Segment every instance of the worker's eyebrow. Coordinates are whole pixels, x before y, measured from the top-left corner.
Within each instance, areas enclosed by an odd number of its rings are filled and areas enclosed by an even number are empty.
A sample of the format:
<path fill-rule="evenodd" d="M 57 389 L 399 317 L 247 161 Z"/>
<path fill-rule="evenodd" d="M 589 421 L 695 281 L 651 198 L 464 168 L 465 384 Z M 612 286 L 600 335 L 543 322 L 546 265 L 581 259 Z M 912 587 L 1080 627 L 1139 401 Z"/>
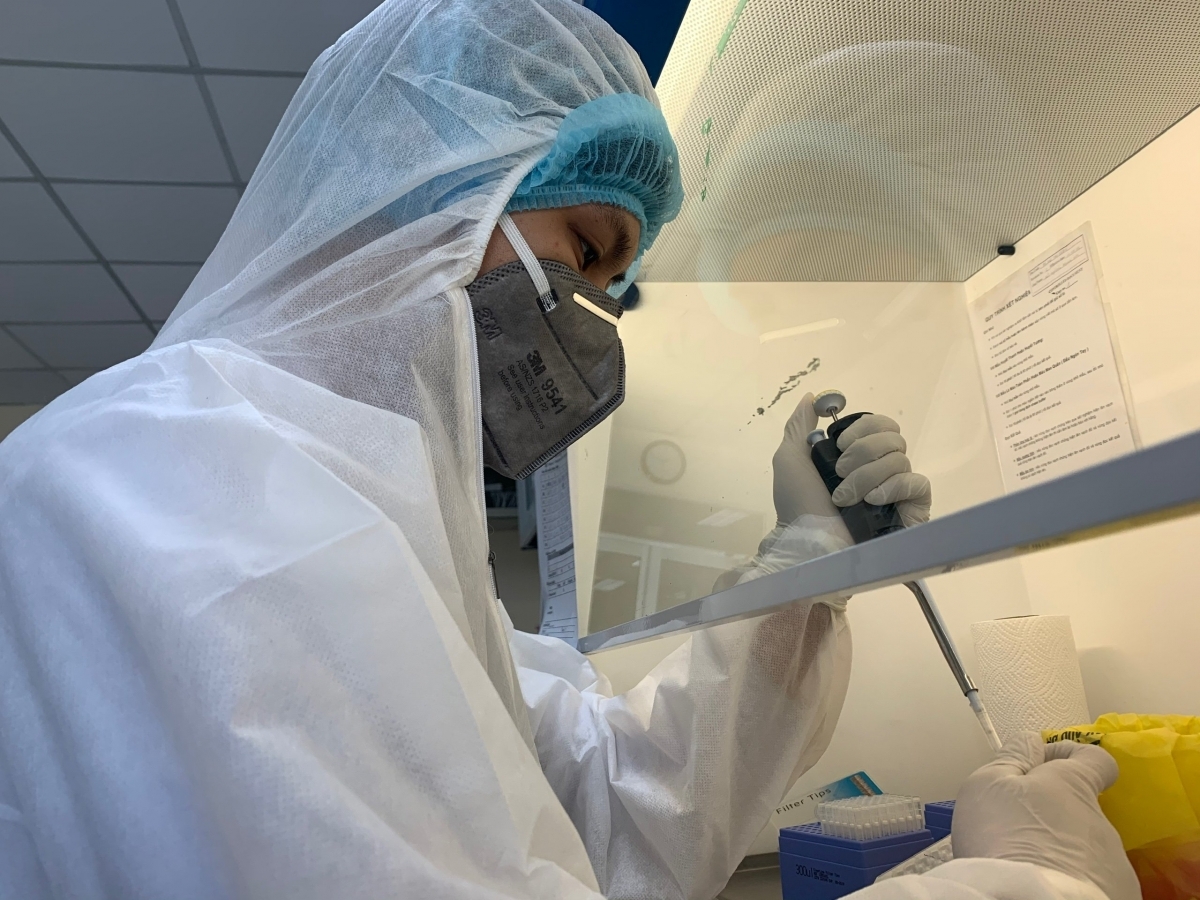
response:
<path fill-rule="evenodd" d="M 612 265 L 619 270 L 625 270 L 633 261 L 633 256 L 635 248 L 630 230 L 625 219 L 614 207 L 603 207 L 603 216 L 605 224 L 613 231 L 614 239 L 609 252 Z"/>

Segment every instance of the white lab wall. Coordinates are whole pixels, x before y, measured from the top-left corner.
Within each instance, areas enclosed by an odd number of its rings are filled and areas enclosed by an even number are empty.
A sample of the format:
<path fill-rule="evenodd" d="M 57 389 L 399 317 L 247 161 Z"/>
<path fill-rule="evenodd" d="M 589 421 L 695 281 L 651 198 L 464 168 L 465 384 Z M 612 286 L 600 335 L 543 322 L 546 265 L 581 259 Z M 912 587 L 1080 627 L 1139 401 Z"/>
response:
<path fill-rule="evenodd" d="M 1107 300 L 1110 304 L 1143 444 L 1154 444 L 1200 428 L 1200 185 L 1200 113 L 1193 113 L 1020 242 L 1017 255 L 991 264 L 966 283 L 968 298 L 976 298 L 1084 223 L 1091 222 Z M 1200 596 L 1196 576 L 1196 548 L 1200 546 L 1200 518 L 1190 518 L 1028 557 L 1021 563 L 1035 613 L 1070 615 L 1093 715 L 1111 711 L 1200 713 L 1200 657 L 1195 644 L 1200 631 Z"/>
<path fill-rule="evenodd" d="M 785 375 L 819 355 L 823 364 L 803 385 L 811 391 L 836 386 L 848 393 L 851 407 L 888 413 L 901 423 L 915 468 L 930 475 L 935 487 L 935 514 L 945 514 L 1000 495 L 1002 487 L 983 402 L 961 284 L 746 284 L 712 285 L 648 283 L 640 306 L 621 319 L 630 379 L 626 403 L 614 417 L 606 469 L 607 485 L 645 493 L 650 504 L 655 494 L 755 506 L 771 516 L 770 459 L 801 390 L 789 395 L 766 415 L 751 417 L 755 392 L 768 398 Z M 855 660 L 848 698 L 831 746 L 819 764 L 797 783 L 796 794 L 863 768 L 886 789 L 941 799 L 952 797 L 963 777 L 987 758 L 987 747 L 910 593 L 899 586 L 856 596 L 850 604 Z M 981 619 L 1031 612 L 1017 561 L 937 578 L 931 584 L 969 667 L 974 663 L 968 625 Z M 586 601 L 604 488 L 599 447 L 588 446 L 589 468 L 573 464 L 577 561 L 582 606 Z M 686 638 L 677 635 L 592 656 L 619 692 L 629 687 Z M 688 456 L 686 475 L 674 486 L 652 486 L 640 472 L 639 455 L 647 441 L 665 436 L 675 440 Z M 840 318 L 839 326 L 762 345 L 758 333 L 797 323 L 825 321 Z M 772 850 L 773 834 L 764 834 L 754 851 Z"/>

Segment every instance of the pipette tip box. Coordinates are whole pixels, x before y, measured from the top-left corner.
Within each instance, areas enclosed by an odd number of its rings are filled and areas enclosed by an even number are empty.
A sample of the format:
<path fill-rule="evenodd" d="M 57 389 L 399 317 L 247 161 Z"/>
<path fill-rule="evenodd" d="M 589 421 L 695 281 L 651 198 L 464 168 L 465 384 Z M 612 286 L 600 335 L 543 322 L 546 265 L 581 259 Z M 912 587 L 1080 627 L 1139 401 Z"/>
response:
<path fill-rule="evenodd" d="M 950 834 L 955 800 L 926 803 L 924 808 L 925 822 L 927 828 L 933 835 L 935 841 L 942 839 Z"/>
<path fill-rule="evenodd" d="M 822 833 L 820 822 L 780 829 L 780 862 L 783 898 L 787 900 L 834 900 L 873 883 L 876 877 L 932 844 L 934 839 L 927 828 L 870 840 L 860 841 Z"/>

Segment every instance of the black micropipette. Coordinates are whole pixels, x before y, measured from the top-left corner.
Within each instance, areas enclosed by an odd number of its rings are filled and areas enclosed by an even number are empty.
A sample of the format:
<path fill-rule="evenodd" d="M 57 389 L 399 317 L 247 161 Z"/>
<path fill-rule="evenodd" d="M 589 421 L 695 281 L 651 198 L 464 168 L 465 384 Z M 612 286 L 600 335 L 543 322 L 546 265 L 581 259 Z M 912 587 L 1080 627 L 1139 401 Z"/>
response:
<path fill-rule="evenodd" d="M 926 583 L 921 579 L 904 583 L 915 596 L 939 647 L 959 686 L 969 703 L 994 751 L 1000 751 L 1001 741 L 981 700 L 976 686 L 967 673 Z M 819 417 L 830 417 L 834 420 L 827 432 L 817 428 L 807 436 L 814 465 L 831 494 L 843 481 L 836 471 L 836 464 L 841 454 L 836 442 L 845 429 L 867 413 L 861 412 L 838 418 L 847 403 L 845 394 L 831 389 L 814 397 L 814 408 Z M 838 509 L 855 543 L 859 543 L 904 529 L 904 525 L 894 504 L 879 506 L 868 504 L 864 500 L 852 506 Z"/>

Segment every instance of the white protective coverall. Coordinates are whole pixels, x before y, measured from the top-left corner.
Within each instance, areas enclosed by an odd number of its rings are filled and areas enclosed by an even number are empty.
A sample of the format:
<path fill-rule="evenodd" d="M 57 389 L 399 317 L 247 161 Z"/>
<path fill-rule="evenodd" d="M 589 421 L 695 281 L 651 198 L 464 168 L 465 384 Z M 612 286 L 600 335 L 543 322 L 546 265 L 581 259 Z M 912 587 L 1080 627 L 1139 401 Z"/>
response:
<path fill-rule="evenodd" d="M 0 898 L 215 900 L 219 898 L 438 898 L 713 897 L 789 786 L 826 748 L 847 687 L 851 649 L 842 603 L 800 606 L 766 619 L 698 632 L 628 693 L 617 697 L 586 660 L 564 643 L 515 633 L 489 588 L 474 340 L 466 293 L 500 213 L 519 180 L 547 151 L 565 113 L 598 96 L 623 91 L 654 97 L 641 63 L 603 21 L 567 0 L 389 0 L 321 56 L 296 94 L 220 242 L 149 352 L 98 375 L 53 402 L 0 445 Z M 809 555 L 830 548 L 814 537 Z"/>
<path fill-rule="evenodd" d="M 94 377 L 52 403 L 0 445 L 0 895 L 30 898 L 428 898 L 713 897 L 789 786 L 826 748 L 848 681 L 851 648 L 841 605 L 820 605 L 696 635 L 632 690 L 617 698 L 582 656 L 561 642 L 514 633 L 489 588 L 474 340 L 465 285 L 476 276 L 487 241 L 518 181 L 549 149 L 563 116 L 591 99 L 618 91 L 654 96 L 637 56 L 600 18 L 568 0 L 391 0 L 321 55 L 295 96 L 221 240 L 149 352 Z"/>

